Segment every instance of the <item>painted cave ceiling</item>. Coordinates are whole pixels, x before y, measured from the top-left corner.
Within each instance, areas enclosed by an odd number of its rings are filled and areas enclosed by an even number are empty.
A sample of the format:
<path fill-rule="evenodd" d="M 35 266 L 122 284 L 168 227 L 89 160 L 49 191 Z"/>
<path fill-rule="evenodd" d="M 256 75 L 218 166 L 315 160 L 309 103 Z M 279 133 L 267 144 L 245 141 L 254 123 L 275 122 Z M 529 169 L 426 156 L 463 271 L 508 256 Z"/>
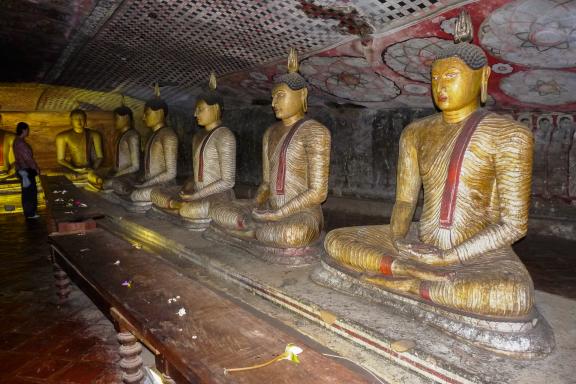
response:
<path fill-rule="evenodd" d="M 505 109 L 571 111 L 576 109 L 576 0 L 492 0 L 470 1 L 437 0 L 50 0 L 0 0 L 0 81 L 4 89 L 10 89 L 10 83 L 45 83 L 85 89 L 84 93 L 61 91 L 60 97 L 47 100 L 46 87 L 30 85 L 30 101 L 18 101 L 6 91 L 0 101 L 1 110 L 24 108 L 23 104 L 54 109 L 68 109 L 71 97 L 79 105 L 95 109 L 111 109 L 107 102 L 86 95 L 88 91 L 111 92 L 145 100 L 152 95 L 152 85 L 158 80 L 164 97 L 175 107 L 190 108 L 212 69 L 220 76 L 219 87 L 229 105 L 269 103 L 273 77 L 286 71 L 285 61 L 289 47 L 297 47 L 301 60 L 300 70 L 311 85 L 311 103 L 352 104 L 378 108 L 431 107 L 429 65 L 437 51 L 451 42 L 455 18 L 462 7 L 470 12 L 475 28 L 475 39 L 487 52 L 493 72 L 490 84 L 490 101 Z"/>

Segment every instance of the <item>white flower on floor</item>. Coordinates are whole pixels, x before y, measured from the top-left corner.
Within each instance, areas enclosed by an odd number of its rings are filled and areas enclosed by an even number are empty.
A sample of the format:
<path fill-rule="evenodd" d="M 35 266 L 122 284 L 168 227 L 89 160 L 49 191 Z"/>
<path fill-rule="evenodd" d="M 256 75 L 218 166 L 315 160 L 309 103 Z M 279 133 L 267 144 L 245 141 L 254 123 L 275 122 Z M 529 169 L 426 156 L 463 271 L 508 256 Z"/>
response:
<path fill-rule="evenodd" d="M 184 317 L 182 316 L 186 315 L 186 311 L 185 308 L 180 308 L 178 312 L 178 314 L 180 317 Z"/>

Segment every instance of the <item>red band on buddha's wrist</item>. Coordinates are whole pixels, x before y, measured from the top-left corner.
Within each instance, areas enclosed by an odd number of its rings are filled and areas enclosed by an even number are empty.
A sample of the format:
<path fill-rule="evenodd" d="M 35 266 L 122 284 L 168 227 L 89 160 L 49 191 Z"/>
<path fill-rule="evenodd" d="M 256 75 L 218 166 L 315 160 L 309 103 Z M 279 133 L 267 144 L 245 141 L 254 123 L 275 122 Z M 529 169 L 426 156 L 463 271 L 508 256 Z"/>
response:
<path fill-rule="evenodd" d="M 393 274 L 392 271 L 392 264 L 394 260 L 394 258 L 390 256 L 383 256 L 380 262 L 380 271 L 383 275 L 390 276 Z"/>
<path fill-rule="evenodd" d="M 420 283 L 419 291 L 420 295 L 420 296 L 426 300 L 431 300 L 430 295 L 430 282 L 426 281 L 424 281 Z"/>

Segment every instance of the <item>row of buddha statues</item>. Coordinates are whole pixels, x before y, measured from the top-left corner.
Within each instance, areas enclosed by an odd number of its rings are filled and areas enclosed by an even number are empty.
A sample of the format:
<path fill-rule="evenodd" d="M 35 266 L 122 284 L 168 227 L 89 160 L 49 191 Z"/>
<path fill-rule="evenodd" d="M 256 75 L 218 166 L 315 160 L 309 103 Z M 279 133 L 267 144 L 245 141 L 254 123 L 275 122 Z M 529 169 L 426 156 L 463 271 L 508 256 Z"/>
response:
<path fill-rule="evenodd" d="M 525 125 L 481 108 L 481 103 L 486 101 L 490 68 L 485 53 L 469 39 L 462 39 L 438 54 L 431 66 L 431 91 L 435 103 L 442 112 L 409 124 L 401 134 L 397 178 L 397 191 L 390 224 L 340 228 L 323 235 L 323 215 L 321 205 L 327 196 L 330 164 L 331 138 L 329 128 L 306 116 L 308 90 L 306 81 L 298 72 L 298 60 L 293 50 L 289 56 L 288 73 L 277 77 L 272 92 L 272 107 L 278 121 L 265 131 L 262 146 L 262 181 L 254 199 L 236 199 L 234 195 L 236 164 L 236 142 L 233 132 L 222 124 L 223 102 L 212 76 L 209 89 L 197 97 L 194 114 L 201 129 L 192 139 L 193 176 L 181 187 L 176 184 L 178 136 L 166 123 L 167 104 L 158 97 L 146 103 L 143 120 L 153 132 L 147 141 L 141 162 L 138 133 L 131 127 L 131 114 L 125 106 L 115 112 L 118 135 L 114 170 L 98 170 L 102 158 L 101 139 L 97 132 L 85 129 L 86 115 L 77 111 L 72 113 L 73 130 L 61 133 L 56 140 L 59 163 L 69 169 L 75 179 L 84 179 L 97 188 L 112 191 L 126 201 L 152 206 L 168 214 L 204 223 L 225 236 L 277 251 L 279 255 L 297 257 L 312 247 L 323 248 L 322 257 L 342 271 L 385 290 L 461 313 L 500 318 L 522 318 L 533 310 L 534 292 L 531 276 L 510 246 L 527 233 L 533 150 L 533 135 Z M 422 187 L 424 192 L 423 208 L 419 223 L 412 221 Z M 72 156 L 64 161 L 66 147 Z"/>

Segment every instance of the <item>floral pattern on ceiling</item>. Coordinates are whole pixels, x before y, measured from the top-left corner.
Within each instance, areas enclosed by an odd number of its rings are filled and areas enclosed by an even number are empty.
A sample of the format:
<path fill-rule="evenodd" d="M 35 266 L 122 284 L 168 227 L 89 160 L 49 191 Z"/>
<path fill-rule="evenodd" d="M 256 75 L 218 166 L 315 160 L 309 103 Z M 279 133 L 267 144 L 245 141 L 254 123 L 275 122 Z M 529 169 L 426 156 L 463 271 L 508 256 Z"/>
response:
<path fill-rule="evenodd" d="M 415 38 L 391 45 L 384 51 L 384 62 L 397 73 L 410 79 L 426 83 L 430 83 L 430 66 L 437 54 L 445 48 L 454 44 L 450 41 L 434 37 L 426 38 Z"/>
<path fill-rule="evenodd" d="M 556 105 L 567 104 L 576 102 L 576 73 L 572 72 L 555 70 L 531 70 L 516 73 L 503 79 L 500 86 L 503 92 L 512 97 L 524 103 L 552 105 Z"/>
<path fill-rule="evenodd" d="M 323 57 L 315 56 L 302 61 L 300 67 L 300 72 L 308 81 L 312 85 L 331 95 L 347 100 L 359 102 L 376 102 L 387 101 L 397 97 L 400 91 L 393 81 L 375 72 L 365 58 L 355 57 Z"/>
<path fill-rule="evenodd" d="M 576 1 L 558 0 L 523 0 L 510 3 L 492 13 L 482 24 L 479 35 L 482 46 L 492 55 L 506 61 L 531 67 L 550 68 L 561 68 L 574 67 L 576 63 Z"/>

